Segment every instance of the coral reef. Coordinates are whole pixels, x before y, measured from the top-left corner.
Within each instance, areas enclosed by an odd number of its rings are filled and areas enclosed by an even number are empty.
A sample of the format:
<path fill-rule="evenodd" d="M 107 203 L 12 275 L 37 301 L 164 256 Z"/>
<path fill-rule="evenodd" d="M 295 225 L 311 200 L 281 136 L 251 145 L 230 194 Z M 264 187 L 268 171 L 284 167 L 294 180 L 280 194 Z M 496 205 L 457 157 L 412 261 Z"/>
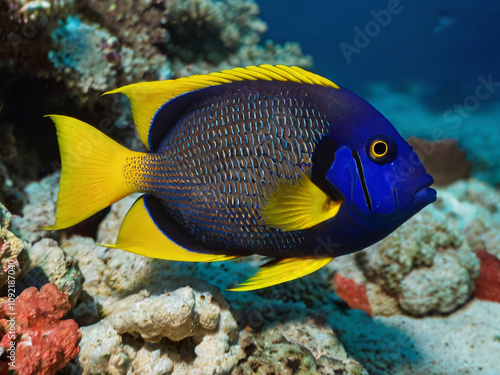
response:
<path fill-rule="evenodd" d="M 68 364 L 66 371 L 95 373 L 116 372 L 199 374 L 214 371 L 239 374 L 248 371 L 290 371 L 304 369 L 311 373 L 363 373 L 363 368 L 345 353 L 351 353 L 368 365 L 366 369 L 383 368 L 396 360 L 382 357 L 374 362 L 380 341 L 367 333 L 384 320 L 384 325 L 399 324 L 401 314 L 452 313 L 472 294 L 480 265 L 473 251 L 475 244 L 489 243 L 486 234 L 494 231 L 492 225 L 498 222 L 497 192 L 482 183 L 473 180 L 466 182 L 459 182 L 439 191 L 440 200 L 384 241 L 364 251 L 365 255 L 352 255 L 339 258 L 323 269 L 310 276 L 285 284 L 250 293 L 220 292 L 217 288 L 224 289 L 252 274 L 260 262 L 248 258 L 243 261 L 197 264 L 150 259 L 116 249 L 98 247 L 92 238 L 75 235 L 68 238 L 62 234 L 60 249 L 49 239 L 38 240 L 37 254 L 41 255 L 42 249 L 51 249 L 52 256 L 61 259 L 75 257 L 84 276 L 82 291 L 70 316 L 85 325 L 81 327 L 82 337 L 80 355 Z M 52 176 L 33 186 L 29 223 L 47 221 L 47 210 L 39 209 L 55 198 L 57 176 Z M 113 243 L 124 215 L 136 197 L 131 196 L 115 204 L 99 227 L 96 240 L 100 243 Z M 373 311 L 374 321 L 363 312 L 351 310 L 330 291 L 335 288 L 342 297 L 340 284 L 344 284 L 344 293 L 354 289 L 358 297 L 365 294 L 362 306 Z M 348 326 L 355 323 L 364 327 L 357 342 Z M 404 347 L 405 359 L 418 357 L 410 347 Z M 399 340 L 383 331 L 382 342 Z M 327 317 L 334 330 L 321 317 L 305 318 L 317 315 Z M 374 348 L 364 346 L 365 340 L 373 340 Z M 366 349 L 373 357 L 367 358 L 359 353 Z M 17 218 L 16 223 L 26 223 L 27 218 Z M 464 228 L 471 228 L 467 235 L 463 236 Z M 428 325 L 434 327 L 437 323 L 430 319 Z"/>
<path fill-rule="evenodd" d="M 257 65 L 267 63 L 291 65 L 296 65 L 306 68 L 312 67 L 312 59 L 308 56 L 303 56 L 300 46 L 295 43 L 286 43 L 283 47 L 267 41 L 263 47 L 258 45 L 260 40 L 260 35 L 267 30 L 267 25 L 258 18 L 259 10 L 257 4 L 252 1 L 230 0 L 221 1 L 205 0 L 197 0 L 190 2 L 179 0 L 170 0 L 165 3 L 166 28 L 168 32 L 168 42 L 166 46 L 168 55 L 172 62 L 172 70 L 175 77 L 221 70 L 239 66 Z"/>
<path fill-rule="evenodd" d="M 259 46 L 260 37 L 267 29 L 266 24 L 258 18 L 259 6 L 251 0 L 197 0 L 187 1 L 169 0 L 153 2 L 149 0 L 116 2 L 115 0 L 77 2 L 69 1 L 62 3 L 58 1 L 30 2 L 1 0 L 0 5 L 4 11 L 0 19 L 0 28 L 6 31 L 8 36 L 3 42 L 5 48 L 0 48 L 1 67 L 20 73 L 34 71 L 39 76 L 65 82 L 72 95 L 80 98 L 81 103 L 88 101 L 94 103 L 102 92 L 126 84 L 147 80 L 159 80 L 238 66 L 266 63 L 279 63 L 309 67 L 313 64 L 311 58 L 303 55 L 298 44 L 289 43 L 282 47 L 269 41 L 265 47 Z"/>
<path fill-rule="evenodd" d="M 306 322 L 292 322 L 267 329 L 261 333 L 249 333 L 242 331 L 241 346 L 246 355 L 238 363 L 231 373 L 232 375 L 255 374 L 295 374 L 299 373 L 310 374 L 334 374 L 357 375 L 368 374 L 362 366 L 352 359 L 348 358 L 343 347 L 329 327 L 310 319 Z"/>
<path fill-rule="evenodd" d="M 25 290 L 16 300 L 13 307 L 6 298 L 0 302 L 0 323 L 2 327 L 2 338 L 0 342 L 0 346 L 8 350 L 11 345 L 11 341 L 15 341 L 15 367 L 19 375 L 38 374 L 53 374 L 64 367 L 68 361 L 76 357 L 79 351 L 79 343 L 81 336 L 78 326 L 74 320 L 61 320 L 71 308 L 67 295 L 59 291 L 54 284 L 46 284 L 39 291 L 34 287 Z M 15 321 L 15 334 L 4 334 L 9 331 L 10 320 Z M 13 309 L 16 315 L 12 315 Z"/>
<path fill-rule="evenodd" d="M 56 70 L 66 70 L 73 76 L 68 80 L 75 83 L 83 93 L 87 93 L 91 89 L 98 91 L 103 91 L 116 85 L 116 71 L 114 68 L 115 60 L 108 61 L 107 56 L 113 56 L 118 53 L 114 48 L 117 43 L 107 31 L 100 30 L 98 24 L 88 24 L 81 21 L 79 17 L 68 16 L 64 22 L 61 21 L 59 27 L 54 30 L 51 35 L 53 42 L 54 50 L 49 51 L 48 57 Z"/>
<path fill-rule="evenodd" d="M 0 202 L 0 289 L 7 283 L 8 279 L 15 279 L 19 273 L 19 264 L 18 257 L 25 245 L 22 240 L 21 240 L 8 230 L 11 220 L 11 214 Z"/>
<path fill-rule="evenodd" d="M 61 291 L 68 295 L 68 299 L 72 306 L 74 306 L 81 293 L 83 281 L 83 277 L 79 269 L 78 262 L 75 258 L 66 254 L 61 248 L 57 246 L 57 242 L 51 239 L 45 238 L 36 243 L 32 246 L 27 248 L 21 259 L 22 271 L 19 278 L 24 285 L 33 286 L 38 288 L 47 283 L 52 283 Z"/>
<path fill-rule="evenodd" d="M 244 360 L 239 362 L 237 367 L 232 372 L 233 375 L 242 375 L 252 373 L 265 375 L 274 373 L 290 375 L 296 373 L 318 374 L 315 358 L 309 350 L 296 344 L 291 343 L 282 336 L 277 329 L 272 334 L 264 335 L 251 335 L 242 339 L 242 348 L 247 352 L 247 356 Z"/>
<path fill-rule="evenodd" d="M 156 373 L 191 374 L 215 372 L 227 373 L 235 366 L 240 355 L 237 324 L 229 309 L 229 305 L 214 287 L 194 279 L 186 280 L 177 279 L 171 285 L 171 290 L 158 295 L 151 295 L 147 289 L 108 305 L 104 312 L 105 318 L 91 326 L 82 328 L 83 338 L 81 345 L 82 349 L 77 362 L 72 365 L 93 373 L 132 370 L 142 374 L 152 370 Z M 154 364 L 144 360 L 148 358 L 156 358 Z M 178 287 L 188 282 L 193 286 Z M 153 282 L 148 288 L 155 289 Z"/>
<path fill-rule="evenodd" d="M 48 236 L 57 237 L 57 233 L 45 231 L 41 228 L 52 225 L 55 221 L 55 204 L 59 188 L 60 173 L 58 172 L 50 176 L 44 178 L 38 182 L 32 182 L 26 186 L 24 190 L 27 197 L 25 204 L 22 210 L 22 216 L 15 217 L 12 224 L 16 231 L 20 234 L 21 238 L 29 243 L 33 243 Z"/>
<path fill-rule="evenodd" d="M 160 342 L 163 337 L 176 342 L 186 338 L 198 335 L 205 330 L 213 330 L 217 328 L 220 320 L 225 333 L 234 338 L 237 329 L 235 320 L 221 319 L 221 308 L 210 293 L 203 293 L 195 292 L 189 285 L 179 289 L 167 292 L 157 296 L 146 296 L 139 294 L 124 299 L 103 312 L 110 317 L 112 326 L 120 334 L 128 333 L 135 337 L 140 337 L 149 342 Z M 229 306 L 225 302 L 225 314 L 227 315 Z M 126 310 L 119 310 L 123 306 L 127 306 Z"/>
<path fill-rule="evenodd" d="M 439 217 L 430 210 L 426 210 L 395 231 L 392 235 L 375 245 L 370 249 L 356 255 L 368 280 L 378 283 L 388 293 L 397 297 L 400 307 L 406 312 L 417 315 L 422 315 L 432 312 L 447 313 L 453 310 L 465 302 L 473 292 L 475 279 L 479 273 L 479 262 L 462 235 L 451 217 Z"/>
<path fill-rule="evenodd" d="M 353 285 L 366 286 L 366 293 L 373 315 L 391 315 L 405 313 L 420 315 L 432 313 L 449 313 L 467 301 L 473 294 L 480 267 L 479 262 L 473 250 L 485 249 L 490 253 L 498 256 L 500 241 L 498 230 L 500 226 L 500 197 L 498 191 L 477 180 L 457 182 L 438 191 L 438 201 L 432 206 L 427 208 L 384 240 L 362 252 L 338 259 L 331 266 L 335 273 L 336 289 L 339 295 L 351 304 L 357 298 L 364 298 L 363 293 L 344 294 L 337 281 L 342 281 L 341 286 L 345 286 L 345 278 Z"/>

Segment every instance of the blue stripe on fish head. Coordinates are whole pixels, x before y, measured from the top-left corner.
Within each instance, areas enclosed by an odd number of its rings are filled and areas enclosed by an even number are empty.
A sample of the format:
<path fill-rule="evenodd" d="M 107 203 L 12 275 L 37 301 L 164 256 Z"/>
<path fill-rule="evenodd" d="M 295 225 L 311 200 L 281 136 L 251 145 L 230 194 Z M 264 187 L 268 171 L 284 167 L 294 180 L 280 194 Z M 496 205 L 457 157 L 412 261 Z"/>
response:
<path fill-rule="evenodd" d="M 434 181 L 427 172 L 412 149 L 388 120 L 367 102 L 345 89 L 341 89 L 342 101 L 352 101 L 349 115 L 344 117 L 333 127 L 331 135 L 334 139 L 337 146 L 334 159 L 326 173 L 327 183 L 334 196 L 342 195 L 351 214 L 374 224 L 390 222 L 394 224 L 403 222 L 436 199 L 436 192 L 428 187 Z"/>

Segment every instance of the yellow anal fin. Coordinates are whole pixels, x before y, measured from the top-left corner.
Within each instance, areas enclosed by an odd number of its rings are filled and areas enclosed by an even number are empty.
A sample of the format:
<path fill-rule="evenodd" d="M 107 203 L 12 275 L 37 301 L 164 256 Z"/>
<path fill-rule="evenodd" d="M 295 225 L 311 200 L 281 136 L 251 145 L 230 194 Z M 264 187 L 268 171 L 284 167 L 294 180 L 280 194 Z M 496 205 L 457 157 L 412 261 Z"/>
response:
<path fill-rule="evenodd" d="M 251 66 L 207 74 L 190 76 L 173 80 L 145 82 L 128 85 L 105 93 L 105 94 L 123 93 L 128 97 L 131 103 L 134 121 L 140 138 L 146 147 L 150 148 L 148 139 L 150 127 L 154 116 L 161 106 L 172 99 L 183 94 L 203 88 L 244 80 L 289 81 L 300 83 L 315 84 L 339 89 L 339 86 L 325 78 L 297 67 L 289 67 L 281 65 L 274 66 L 270 65 L 262 65 L 260 66 Z"/>
<path fill-rule="evenodd" d="M 277 188 L 264 203 L 261 209 L 261 214 L 265 224 L 268 227 L 288 231 L 306 229 L 325 221 L 335 216 L 339 210 L 342 201 L 334 201 L 329 197 L 318 187 L 314 184 L 305 173 L 299 179 L 293 182 L 283 178 Z"/>
<path fill-rule="evenodd" d="M 99 245 L 105 247 L 116 248 L 124 250 L 140 255 L 154 258 L 178 261 L 201 262 L 209 262 L 222 261 L 236 258 L 236 256 L 231 256 L 212 254 L 199 253 L 190 251 L 179 245 L 168 238 L 156 225 L 150 215 L 145 205 L 144 196 L 141 196 L 133 205 L 126 215 L 120 229 L 116 243 L 113 245 Z"/>
<path fill-rule="evenodd" d="M 328 264 L 328 263 L 335 258 L 287 258 L 262 266 L 259 272 L 248 280 L 241 284 L 236 288 L 228 289 L 230 291 L 247 291 L 265 288 L 271 286 L 294 280 L 312 273 Z"/>
<path fill-rule="evenodd" d="M 139 157 L 144 154 L 131 151 L 120 145 L 100 131 L 90 125 L 71 117 L 58 115 L 49 115 L 56 125 L 62 165 L 60 186 L 56 208 L 56 223 L 52 226 L 44 229 L 53 230 L 66 228 L 76 224 L 124 197 L 136 191 L 136 187 L 124 179 L 123 168 L 126 159 L 132 157 Z"/>

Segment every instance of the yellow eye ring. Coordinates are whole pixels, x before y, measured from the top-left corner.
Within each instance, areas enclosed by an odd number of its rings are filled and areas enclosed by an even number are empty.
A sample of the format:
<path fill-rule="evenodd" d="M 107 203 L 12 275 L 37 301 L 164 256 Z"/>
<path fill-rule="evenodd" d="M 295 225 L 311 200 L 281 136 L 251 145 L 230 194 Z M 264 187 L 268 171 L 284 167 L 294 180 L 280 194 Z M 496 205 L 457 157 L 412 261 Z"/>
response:
<path fill-rule="evenodd" d="M 372 158 L 377 159 L 385 156 L 389 150 L 389 146 L 383 141 L 380 140 L 374 141 L 370 147 L 370 154 Z"/>

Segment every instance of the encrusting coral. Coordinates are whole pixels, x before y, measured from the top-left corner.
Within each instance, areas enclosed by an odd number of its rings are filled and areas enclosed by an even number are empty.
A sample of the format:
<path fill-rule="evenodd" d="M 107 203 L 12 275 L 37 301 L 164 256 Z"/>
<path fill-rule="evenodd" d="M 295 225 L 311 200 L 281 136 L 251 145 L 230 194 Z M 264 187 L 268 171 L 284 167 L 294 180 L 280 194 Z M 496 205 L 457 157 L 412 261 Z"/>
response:
<path fill-rule="evenodd" d="M 68 255 L 58 246 L 57 242 L 51 239 L 46 238 L 39 241 L 32 246 L 27 248 L 21 259 L 22 271 L 19 277 L 23 284 L 37 287 L 41 287 L 40 283 L 44 283 L 48 282 L 54 284 L 61 291 L 68 295 L 68 299 L 72 306 L 74 306 L 81 293 L 83 281 L 84 281 L 78 265 L 78 261 L 73 257 Z"/>
<path fill-rule="evenodd" d="M 7 283 L 8 279 L 13 280 L 19 275 L 19 264 L 18 257 L 25 245 L 23 241 L 17 237 L 10 231 L 8 230 L 11 220 L 11 214 L 0 202 L 0 289 Z"/>
<path fill-rule="evenodd" d="M 92 373 L 96 372 L 133 371 L 144 373 L 202 374 L 215 371 L 226 373 L 233 368 L 241 355 L 238 343 L 238 328 L 228 304 L 217 289 L 204 282 L 193 279 L 174 279 L 169 290 L 159 294 L 153 294 L 146 289 L 138 293 L 130 295 L 111 304 L 107 303 L 103 312 L 104 318 L 92 326 L 82 327 L 83 339 L 81 344 L 82 350 L 78 358 L 78 362 L 71 365 Z M 155 360 L 154 364 L 144 360 L 149 357 Z M 156 285 L 150 284 L 149 289 L 156 289 Z M 193 286 L 179 287 L 188 283 Z"/>
<path fill-rule="evenodd" d="M 479 273 L 479 263 L 476 257 L 450 217 L 441 217 L 427 210 L 411 220 L 396 231 L 390 236 L 366 251 L 356 255 L 368 280 L 380 284 L 385 291 L 391 295 L 396 296 L 402 309 L 410 314 L 421 315 L 433 312 L 446 313 L 450 312 L 466 301 L 471 295 L 474 289 L 474 282 Z"/>
<path fill-rule="evenodd" d="M 247 333 L 243 331 L 241 339 L 241 345 L 246 355 L 238 363 L 231 373 L 233 375 L 256 374 L 313 374 L 317 375 L 324 374 L 367 375 L 366 370 L 357 362 L 347 357 L 344 349 L 329 327 L 323 327 L 311 318 L 306 322 L 292 322 L 276 327 L 271 327 L 260 333 Z"/>
<path fill-rule="evenodd" d="M 81 336 L 77 323 L 70 319 L 64 320 L 62 319 L 71 308 L 67 295 L 59 291 L 54 284 L 46 284 L 39 291 L 34 287 L 26 289 L 16 300 L 14 306 L 5 298 L 0 301 L 0 316 L 1 336 L 0 347 L 8 350 L 11 345 L 11 341 L 15 341 L 15 368 L 18 375 L 41 374 L 50 375 L 63 368 L 67 362 L 78 355 Z M 13 335 L 8 334 L 12 320 L 15 321 L 15 330 Z M 13 309 L 16 315 L 12 315 Z"/>

